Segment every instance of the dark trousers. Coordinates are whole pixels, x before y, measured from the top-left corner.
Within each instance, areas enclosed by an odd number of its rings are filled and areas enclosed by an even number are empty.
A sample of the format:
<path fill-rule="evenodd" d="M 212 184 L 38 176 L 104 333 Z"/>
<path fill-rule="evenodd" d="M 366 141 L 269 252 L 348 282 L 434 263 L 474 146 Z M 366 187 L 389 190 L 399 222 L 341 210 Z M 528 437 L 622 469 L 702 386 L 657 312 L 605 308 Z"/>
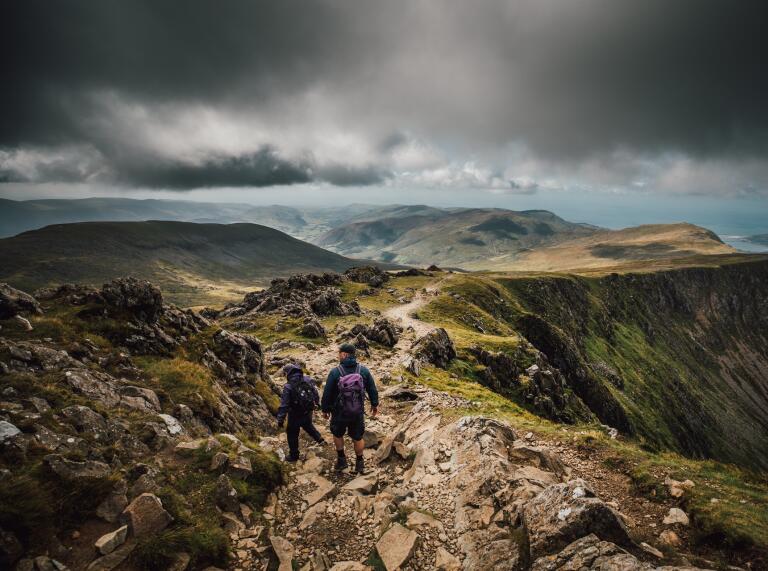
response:
<path fill-rule="evenodd" d="M 320 442 L 323 438 L 313 423 L 313 412 L 301 415 L 288 414 L 286 431 L 290 455 L 295 457 L 298 456 L 299 446 L 299 434 L 302 427 L 315 441 Z"/>

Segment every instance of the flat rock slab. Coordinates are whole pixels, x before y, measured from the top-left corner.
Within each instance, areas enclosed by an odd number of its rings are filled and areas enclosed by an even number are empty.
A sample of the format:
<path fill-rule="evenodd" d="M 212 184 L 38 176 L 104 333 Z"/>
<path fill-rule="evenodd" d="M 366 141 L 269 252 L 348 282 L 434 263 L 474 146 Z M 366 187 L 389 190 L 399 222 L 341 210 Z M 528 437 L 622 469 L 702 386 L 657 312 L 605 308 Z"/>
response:
<path fill-rule="evenodd" d="M 406 528 L 399 524 L 395 524 L 388 529 L 376 544 L 377 551 L 388 571 L 393 571 L 403 566 L 413 555 L 416 549 L 419 538 L 419 535 L 415 532 Z"/>
<path fill-rule="evenodd" d="M 366 475 L 360 476 L 352 480 L 343 486 L 343 490 L 366 495 L 371 493 L 374 489 L 378 481 L 378 477 L 375 473 Z"/>
<path fill-rule="evenodd" d="M 98 552 L 104 555 L 106 555 L 112 552 L 126 541 L 128 534 L 128 526 L 124 525 L 116 530 L 102 536 L 96 541 L 94 545 Z"/>
<path fill-rule="evenodd" d="M 117 567 L 128 557 L 137 544 L 132 543 L 130 544 L 124 544 L 107 555 L 100 557 L 89 564 L 85 571 L 111 571 Z"/>
<path fill-rule="evenodd" d="M 316 475 L 312 478 L 312 482 L 316 485 L 316 489 L 312 492 L 306 495 L 304 499 L 305 499 L 310 507 L 323 499 L 334 489 L 334 484 L 322 476 Z"/>

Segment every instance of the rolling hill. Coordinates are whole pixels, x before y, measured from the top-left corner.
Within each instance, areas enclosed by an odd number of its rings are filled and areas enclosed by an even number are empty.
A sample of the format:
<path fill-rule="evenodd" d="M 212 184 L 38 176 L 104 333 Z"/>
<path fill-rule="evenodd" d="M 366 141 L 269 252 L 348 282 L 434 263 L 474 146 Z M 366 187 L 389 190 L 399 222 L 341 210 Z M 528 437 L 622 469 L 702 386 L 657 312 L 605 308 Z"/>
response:
<path fill-rule="evenodd" d="M 185 305 L 228 299 L 242 294 L 243 290 L 266 284 L 273 278 L 299 272 L 340 271 L 360 263 L 291 237 L 277 230 L 254 224 L 201 224 L 166 221 L 141 222 L 91 222 L 54 225 L 0 240 L 0 280 L 25 290 L 66 282 L 100 284 L 117 276 L 132 275 L 159 283 L 172 300 Z"/>
<path fill-rule="evenodd" d="M 338 253 L 412 265 L 439 265 L 473 271 L 491 270 L 500 271 L 520 270 L 547 271 L 605 268 L 647 261 L 672 260 L 694 256 L 730 254 L 736 251 L 721 241 L 718 236 L 706 229 L 686 223 L 638 226 L 621 230 L 609 230 L 566 221 L 550 212 L 540 210 L 519 212 L 495 209 L 459 209 L 430 211 L 350 223 L 328 232 L 315 242 Z"/>
<path fill-rule="evenodd" d="M 340 253 L 406 264 L 421 265 L 434 264 L 472 269 L 486 269 L 482 266 L 489 260 L 508 257 L 525 250 L 580 237 L 588 236 L 597 231 L 594 227 L 568 222 L 547 211 L 524 211 L 518 212 L 500 209 L 466 209 L 448 210 L 430 209 L 411 215 L 401 215 L 351 223 L 328 232 L 315 243 Z"/>

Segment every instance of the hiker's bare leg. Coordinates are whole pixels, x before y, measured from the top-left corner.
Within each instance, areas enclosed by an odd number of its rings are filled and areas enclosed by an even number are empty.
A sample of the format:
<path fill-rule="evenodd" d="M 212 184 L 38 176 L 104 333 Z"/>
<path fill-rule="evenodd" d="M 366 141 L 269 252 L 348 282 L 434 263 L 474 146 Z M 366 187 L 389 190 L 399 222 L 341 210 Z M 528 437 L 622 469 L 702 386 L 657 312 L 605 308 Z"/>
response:
<path fill-rule="evenodd" d="M 333 438 L 335 446 L 337 452 L 340 452 L 344 450 L 344 441 L 343 437 L 338 437 L 334 436 Z"/>
<path fill-rule="evenodd" d="M 354 449 L 356 456 L 362 456 L 364 450 L 365 444 L 363 439 L 358 440 L 354 441 L 353 442 Z"/>

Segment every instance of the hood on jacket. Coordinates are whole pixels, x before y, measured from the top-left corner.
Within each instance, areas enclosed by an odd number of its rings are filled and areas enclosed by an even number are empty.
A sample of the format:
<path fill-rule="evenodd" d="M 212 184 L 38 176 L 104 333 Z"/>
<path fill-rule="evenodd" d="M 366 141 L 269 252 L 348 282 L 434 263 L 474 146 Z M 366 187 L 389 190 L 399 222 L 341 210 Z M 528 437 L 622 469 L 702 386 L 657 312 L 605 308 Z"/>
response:
<path fill-rule="evenodd" d="M 354 355 L 350 355 L 345 358 L 341 361 L 341 365 L 346 369 L 350 369 L 356 367 L 357 365 L 357 361 L 355 356 Z"/>
<path fill-rule="evenodd" d="M 301 367 L 295 364 L 288 364 L 283 368 L 283 372 L 287 378 L 289 382 L 295 382 L 295 381 L 303 378 L 303 371 Z"/>

